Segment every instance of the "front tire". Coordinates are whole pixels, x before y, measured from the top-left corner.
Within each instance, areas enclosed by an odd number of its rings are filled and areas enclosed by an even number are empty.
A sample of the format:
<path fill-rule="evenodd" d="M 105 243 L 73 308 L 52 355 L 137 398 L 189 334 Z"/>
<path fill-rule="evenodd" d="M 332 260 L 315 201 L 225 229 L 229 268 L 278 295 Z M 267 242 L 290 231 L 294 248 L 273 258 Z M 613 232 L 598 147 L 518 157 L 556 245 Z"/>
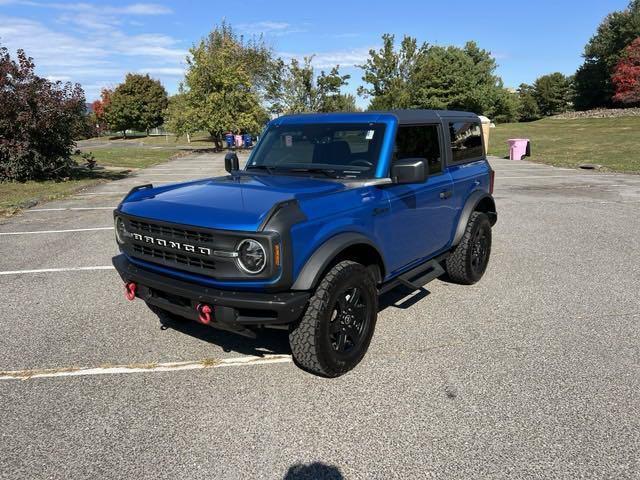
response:
<path fill-rule="evenodd" d="M 446 260 L 446 271 L 451 280 L 457 283 L 468 285 L 476 283 L 483 275 L 485 271 L 489 260 L 491 249 L 491 224 L 488 217 L 485 213 L 474 211 L 471 215 L 467 224 L 463 237 L 452 253 Z"/>
<path fill-rule="evenodd" d="M 368 348 L 375 329 L 378 307 L 377 291 L 374 278 L 366 267 L 353 261 L 342 261 L 334 266 L 324 277 L 315 291 L 303 316 L 290 330 L 289 339 L 294 361 L 301 367 L 309 372 L 328 377 L 337 377 L 354 368 L 363 358 Z"/>

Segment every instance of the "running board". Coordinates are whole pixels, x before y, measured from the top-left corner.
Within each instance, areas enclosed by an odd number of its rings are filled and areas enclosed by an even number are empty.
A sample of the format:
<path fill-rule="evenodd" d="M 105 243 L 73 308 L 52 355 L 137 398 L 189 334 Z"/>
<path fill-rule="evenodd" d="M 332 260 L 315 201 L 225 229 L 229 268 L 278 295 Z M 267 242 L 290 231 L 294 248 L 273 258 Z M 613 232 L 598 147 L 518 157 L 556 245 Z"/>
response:
<path fill-rule="evenodd" d="M 412 290 L 417 290 L 426 284 L 446 273 L 440 263 L 445 257 L 437 257 L 417 267 L 382 285 L 378 290 L 378 294 L 381 295 L 395 288 L 400 285 L 402 285 Z"/>

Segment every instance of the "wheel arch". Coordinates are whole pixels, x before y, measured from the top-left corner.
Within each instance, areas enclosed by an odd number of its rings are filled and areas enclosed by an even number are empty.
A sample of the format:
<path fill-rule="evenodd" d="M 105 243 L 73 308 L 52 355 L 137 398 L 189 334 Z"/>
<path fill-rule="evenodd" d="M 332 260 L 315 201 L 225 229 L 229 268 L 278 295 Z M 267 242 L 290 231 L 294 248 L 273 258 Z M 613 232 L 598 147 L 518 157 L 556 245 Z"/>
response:
<path fill-rule="evenodd" d="M 489 193 L 482 191 L 474 191 L 469 197 L 465 203 L 459 218 L 454 237 L 452 242 L 452 246 L 456 246 L 460 241 L 464 235 L 465 229 L 472 212 L 477 211 L 484 213 L 486 213 L 492 226 L 497 222 L 497 213 L 494 199 Z"/>
<path fill-rule="evenodd" d="M 309 290 L 314 288 L 323 276 L 332 266 L 341 261 L 350 259 L 371 268 L 377 283 L 381 282 L 385 275 L 386 270 L 383 257 L 376 245 L 369 239 L 360 233 L 349 232 L 336 235 L 323 243 L 311 256 L 304 265 L 291 288 L 293 290 Z"/>

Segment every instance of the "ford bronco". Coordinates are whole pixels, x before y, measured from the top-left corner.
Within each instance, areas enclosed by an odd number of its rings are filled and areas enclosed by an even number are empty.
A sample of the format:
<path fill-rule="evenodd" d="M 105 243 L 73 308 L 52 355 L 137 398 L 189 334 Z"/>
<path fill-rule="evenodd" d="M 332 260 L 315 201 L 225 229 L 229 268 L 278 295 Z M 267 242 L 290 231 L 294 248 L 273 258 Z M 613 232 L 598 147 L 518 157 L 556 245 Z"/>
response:
<path fill-rule="evenodd" d="M 483 277 L 491 251 L 491 228 L 498 218 L 492 196 L 494 173 L 486 159 L 480 121 L 475 114 L 451 111 L 410 110 L 382 112 L 286 115 L 270 122 L 242 170 L 235 152 L 225 154 L 226 176 L 161 186 L 144 185 L 133 189 L 114 211 L 116 237 L 121 253 L 112 260 L 125 284 L 126 297 L 143 299 L 156 313 L 186 318 L 255 338 L 260 327 L 287 328 L 293 357 L 297 364 L 308 371 L 325 376 L 340 376 L 359 363 L 369 346 L 376 323 L 379 296 L 400 285 L 413 290 L 440 276 L 462 284 L 473 284 Z"/>

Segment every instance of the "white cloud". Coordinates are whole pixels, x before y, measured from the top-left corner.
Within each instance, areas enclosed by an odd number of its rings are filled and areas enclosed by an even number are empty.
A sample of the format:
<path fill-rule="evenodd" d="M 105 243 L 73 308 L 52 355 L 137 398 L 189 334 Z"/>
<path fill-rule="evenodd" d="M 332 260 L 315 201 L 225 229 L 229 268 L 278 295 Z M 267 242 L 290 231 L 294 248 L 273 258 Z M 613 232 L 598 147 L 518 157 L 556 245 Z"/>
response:
<path fill-rule="evenodd" d="M 94 14 L 125 15 L 135 15 L 148 16 L 163 15 L 172 13 L 171 9 L 163 5 L 152 3 L 136 3 L 120 6 L 104 4 L 92 4 L 80 2 L 72 3 L 50 2 L 46 2 L 31 0 L 0 0 L 7 4 L 12 3 L 26 6 L 76 12 L 89 12 Z"/>
<path fill-rule="evenodd" d="M 240 24 L 237 26 L 238 30 L 244 33 L 254 35 L 265 34 L 263 35 L 277 36 L 288 35 L 288 34 L 305 32 L 307 30 L 301 26 L 294 26 L 286 22 L 268 21 L 261 21 L 259 22 Z"/>
<path fill-rule="evenodd" d="M 71 81 L 71 77 L 66 75 L 47 75 L 46 79 L 52 82 L 58 82 L 56 81 L 64 82 Z"/>
<path fill-rule="evenodd" d="M 287 60 L 294 58 L 301 60 L 305 57 L 313 55 L 312 65 L 316 68 L 330 68 L 336 65 L 343 67 L 352 67 L 364 63 L 368 57 L 370 48 L 358 48 L 354 49 L 327 52 L 311 53 L 304 53 L 278 52 L 280 56 Z"/>
<path fill-rule="evenodd" d="M 86 29 L 87 23 L 82 22 L 83 16 L 77 16 L 78 22 L 73 22 L 74 29 L 59 30 L 30 19 L 0 15 L 0 41 L 13 52 L 20 48 L 33 58 L 38 74 L 58 80 L 77 82 L 81 83 L 89 100 L 95 99 L 102 87 L 116 85 L 121 82 L 127 72 L 143 70 L 159 78 L 164 83 L 174 86 L 179 77 L 184 73 L 184 62 L 187 50 L 182 48 L 178 40 L 168 35 L 149 33 L 134 35 L 126 33 L 115 24 L 99 26 L 94 25 Z M 144 70 L 139 65 L 145 65 Z"/>
<path fill-rule="evenodd" d="M 185 68 L 175 67 L 149 67 L 147 68 L 143 68 L 137 69 L 138 73 L 153 75 L 159 75 L 172 76 L 183 77 L 186 71 Z"/>

